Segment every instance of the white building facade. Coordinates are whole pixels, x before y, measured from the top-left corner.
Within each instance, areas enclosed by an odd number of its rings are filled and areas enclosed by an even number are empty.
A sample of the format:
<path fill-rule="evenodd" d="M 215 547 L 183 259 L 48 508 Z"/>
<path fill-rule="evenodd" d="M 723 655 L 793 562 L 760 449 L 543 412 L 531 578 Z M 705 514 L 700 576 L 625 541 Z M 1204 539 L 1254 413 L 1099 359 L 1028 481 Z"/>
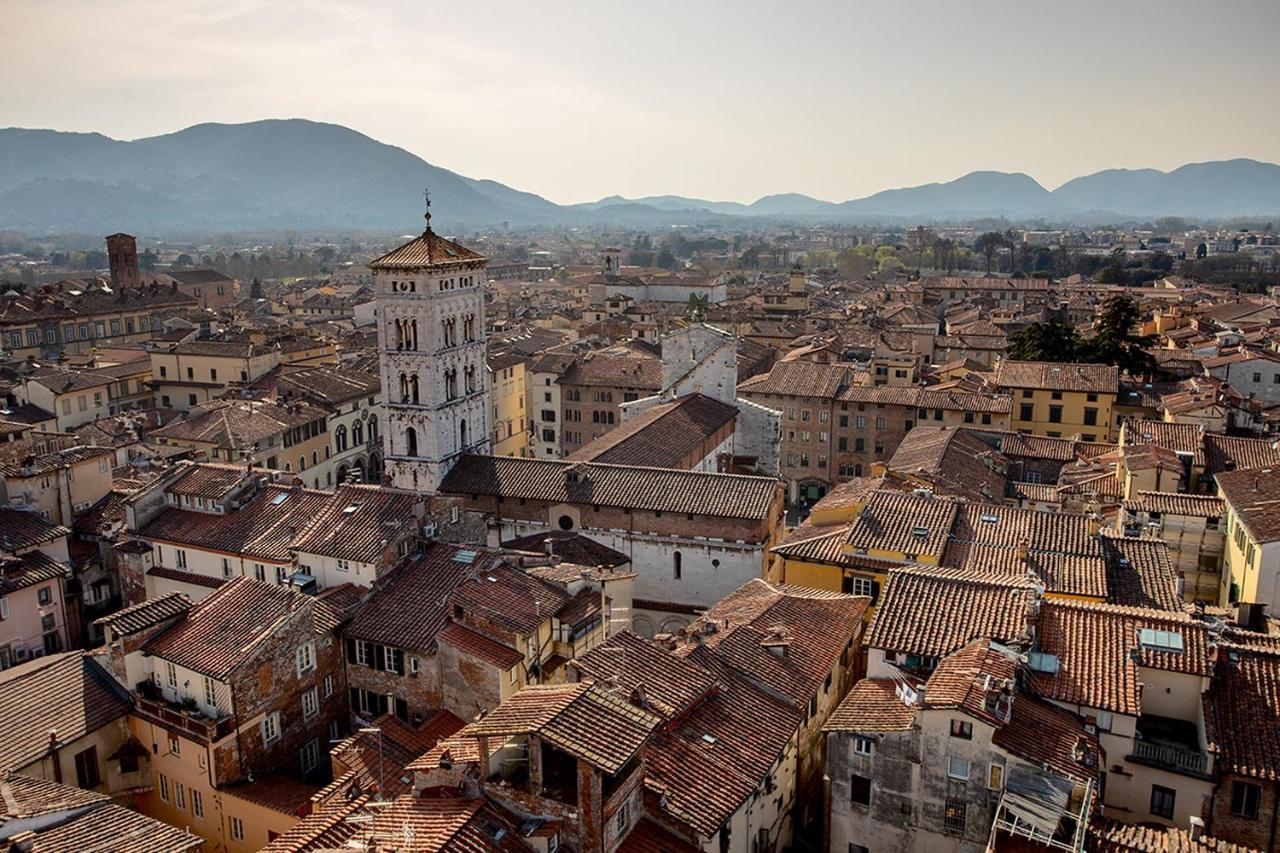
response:
<path fill-rule="evenodd" d="M 490 454 L 490 427 L 485 393 L 486 359 L 484 306 L 485 258 L 432 232 L 428 213 L 428 226 L 421 236 L 371 262 L 376 293 L 384 423 L 382 433 L 385 471 L 392 486 L 420 492 L 434 491 L 453 464 L 465 453 Z"/>

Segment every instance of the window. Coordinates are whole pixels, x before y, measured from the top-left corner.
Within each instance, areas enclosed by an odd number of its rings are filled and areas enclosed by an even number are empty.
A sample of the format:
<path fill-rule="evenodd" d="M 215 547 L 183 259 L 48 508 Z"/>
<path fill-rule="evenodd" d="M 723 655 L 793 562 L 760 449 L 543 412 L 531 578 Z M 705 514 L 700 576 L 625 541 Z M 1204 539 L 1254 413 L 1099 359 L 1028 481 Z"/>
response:
<path fill-rule="evenodd" d="M 201 792 L 195 789 L 191 789 L 191 800 L 192 810 L 195 817 L 200 818 L 204 817 L 202 798 Z"/>
<path fill-rule="evenodd" d="M 260 724 L 261 732 L 264 744 L 269 745 L 280 739 L 280 715 L 278 710 L 267 715 Z"/>
<path fill-rule="evenodd" d="M 630 802 L 624 801 L 619 808 L 616 814 L 615 829 L 620 834 L 625 833 L 629 825 L 629 808 Z"/>
<path fill-rule="evenodd" d="M 1029 421 L 1034 419 L 1034 408 L 1033 404 L 1020 404 L 1020 410 L 1019 419 L 1025 421 Z"/>
<path fill-rule="evenodd" d="M 168 747 L 169 751 L 172 755 L 181 757 L 181 743 L 179 739 L 174 736 L 170 735 L 168 737 Z"/>
<path fill-rule="evenodd" d="M 221 567 L 223 578 L 230 578 L 232 575 L 232 571 L 229 559 L 224 556 L 221 560 Z"/>
<path fill-rule="evenodd" d="M 183 784 L 175 782 L 174 785 L 174 806 L 181 809 L 186 809 L 186 790 Z"/>
<path fill-rule="evenodd" d="M 856 774 L 851 776 L 850 800 L 852 804 L 859 805 L 869 806 L 871 797 L 871 779 Z"/>
<path fill-rule="evenodd" d="M 208 706 L 216 707 L 216 695 L 213 680 L 206 675 L 203 679 L 205 701 Z"/>
<path fill-rule="evenodd" d="M 1097 420 L 1098 410 L 1095 408 L 1084 408 L 1084 424 L 1092 426 L 1097 425 Z"/>
<path fill-rule="evenodd" d="M 680 551 L 675 551 L 673 554 L 673 577 L 678 580 L 681 579 L 682 571 L 682 555 Z"/>
<path fill-rule="evenodd" d="M 333 695 L 333 681 L 332 676 L 326 675 L 323 682 L 323 694 L 326 699 Z"/>
<path fill-rule="evenodd" d="M 952 719 L 950 726 L 950 733 L 952 737 L 964 739 L 972 739 L 972 723 L 968 721 L 957 719 Z"/>
<path fill-rule="evenodd" d="M 315 655 L 315 647 L 314 643 L 310 642 L 299 647 L 296 651 L 296 660 L 297 674 L 299 679 L 316 668 Z"/>
<path fill-rule="evenodd" d="M 873 755 L 874 745 L 874 740 L 865 737 L 857 736 L 854 739 L 854 753 L 859 755 L 868 756 Z"/>
<path fill-rule="evenodd" d="M 371 643 L 357 640 L 355 645 L 356 655 L 356 662 L 361 665 L 368 667 L 372 667 Z"/>
<path fill-rule="evenodd" d="M 319 700 L 316 688 L 312 688 L 304 693 L 301 701 L 304 719 L 309 719 L 315 716 L 319 710 Z"/>
<path fill-rule="evenodd" d="M 309 773 L 316 769 L 319 764 L 319 759 L 320 751 L 318 739 L 313 739 L 305 744 L 299 751 L 299 760 L 301 771 L 304 775 Z"/>
<path fill-rule="evenodd" d="M 170 662 L 165 662 L 166 672 L 166 678 L 168 686 L 172 687 L 176 687 L 177 684 L 176 671 L 174 664 Z"/>
<path fill-rule="evenodd" d="M 162 773 L 158 773 L 158 782 L 159 794 L 163 802 L 170 802 L 169 785 L 168 778 Z"/>
<path fill-rule="evenodd" d="M 244 826 L 242 820 L 237 817 L 230 817 L 230 829 L 232 838 L 237 841 L 244 841 Z"/>
<path fill-rule="evenodd" d="M 40 606 L 45 606 L 50 604 L 52 600 L 51 588 L 47 586 L 39 588 L 38 593 L 38 602 Z"/>
<path fill-rule="evenodd" d="M 949 778 L 958 780 L 967 781 L 969 777 L 970 769 L 970 763 L 968 759 L 957 757 L 949 757 L 948 762 L 948 774 Z"/>
<path fill-rule="evenodd" d="M 1158 785 L 1153 785 L 1152 790 L 1149 810 L 1151 815 L 1162 818 L 1172 820 L 1174 815 L 1174 807 L 1176 794 L 1175 790 Z"/>
<path fill-rule="evenodd" d="M 1004 767 L 999 764 L 993 763 L 989 766 L 988 783 L 988 787 L 992 790 L 1001 790 L 1003 786 L 1003 779 Z"/>
<path fill-rule="evenodd" d="M 101 782 L 96 747 L 91 746 L 75 755 L 75 767 L 78 787 L 85 789 L 91 789 L 97 787 Z"/>
<path fill-rule="evenodd" d="M 175 549 L 176 553 L 176 566 L 180 569 L 186 569 L 187 565 L 186 552 L 181 549 Z"/>
<path fill-rule="evenodd" d="M 1060 406 L 1051 405 L 1049 408 L 1049 422 L 1054 423 L 1062 423 L 1062 407 Z"/>
<path fill-rule="evenodd" d="M 1259 815 L 1260 795 L 1260 786 L 1250 783 L 1237 781 L 1232 784 L 1231 813 L 1235 815 L 1255 820 Z"/>
<path fill-rule="evenodd" d="M 962 800 L 946 799 L 944 807 L 944 816 L 943 829 L 947 834 L 956 835 L 963 835 L 966 827 L 966 816 L 967 806 Z"/>

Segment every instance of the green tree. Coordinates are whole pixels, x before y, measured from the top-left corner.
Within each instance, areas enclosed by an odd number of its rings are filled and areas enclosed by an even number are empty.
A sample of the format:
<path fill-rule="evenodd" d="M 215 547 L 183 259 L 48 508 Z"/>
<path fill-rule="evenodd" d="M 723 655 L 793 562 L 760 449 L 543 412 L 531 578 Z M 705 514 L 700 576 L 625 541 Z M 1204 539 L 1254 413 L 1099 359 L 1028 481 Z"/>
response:
<path fill-rule="evenodd" d="M 1110 297 L 1104 302 L 1095 327 L 1095 334 L 1084 342 L 1084 350 L 1090 362 L 1112 364 L 1134 376 L 1148 375 L 1155 371 L 1155 358 L 1146 350 L 1156 342 L 1154 337 L 1135 334 L 1141 315 L 1136 303 L 1126 295 L 1117 294 Z"/>
<path fill-rule="evenodd" d="M 665 269 L 672 269 L 676 264 L 676 259 L 670 248 L 663 247 L 658 253 L 655 261 L 658 267 Z"/>
<path fill-rule="evenodd" d="M 1071 325 L 1055 321 L 1039 321 L 1030 324 L 1009 337 L 1007 348 L 1007 355 L 1011 360 L 1068 362 L 1077 360 L 1083 343 L 1078 331 Z"/>
<path fill-rule="evenodd" d="M 263 290 L 261 280 L 255 277 L 252 281 L 250 291 L 250 298 L 255 300 L 263 298 Z"/>
<path fill-rule="evenodd" d="M 1130 283 L 1130 275 L 1118 260 L 1114 260 L 1102 268 L 1097 277 L 1098 283 L 1126 285 Z"/>
<path fill-rule="evenodd" d="M 1006 245 L 1005 237 L 997 232 L 987 232 L 978 237 L 974 245 L 974 250 L 983 255 L 986 265 L 986 271 L 989 275 L 993 269 L 993 262 L 1000 249 Z"/>

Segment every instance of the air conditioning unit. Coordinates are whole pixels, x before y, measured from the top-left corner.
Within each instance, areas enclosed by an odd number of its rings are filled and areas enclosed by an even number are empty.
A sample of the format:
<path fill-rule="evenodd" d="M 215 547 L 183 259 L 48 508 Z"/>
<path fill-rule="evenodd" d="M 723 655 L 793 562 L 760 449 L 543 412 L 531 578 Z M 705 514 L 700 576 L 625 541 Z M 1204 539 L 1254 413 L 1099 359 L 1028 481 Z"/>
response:
<path fill-rule="evenodd" d="M 23 645 L 17 645 L 12 647 L 15 661 L 21 662 L 28 660 L 28 649 Z"/>

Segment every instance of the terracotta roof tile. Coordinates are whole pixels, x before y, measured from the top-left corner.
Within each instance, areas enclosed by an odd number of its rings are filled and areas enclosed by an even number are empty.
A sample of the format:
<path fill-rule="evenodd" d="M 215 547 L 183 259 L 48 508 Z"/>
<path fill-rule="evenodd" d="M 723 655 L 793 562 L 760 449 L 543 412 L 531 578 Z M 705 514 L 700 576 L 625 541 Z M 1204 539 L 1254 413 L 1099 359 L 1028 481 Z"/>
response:
<path fill-rule="evenodd" d="M 479 494 L 559 503 L 564 502 L 657 511 L 684 512 L 733 518 L 768 519 L 780 495 L 781 484 L 775 478 L 598 464 L 522 458 L 467 455 L 461 458 L 441 484 L 441 492 L 457 494 Z"/>
<path fill-rule="evenodd" d="M 899 695 L 902 683 L 892 679 L 863 679 L 857 682 L 833 712 L 824 726 L 824 731 L 855 732 L 908 731 L 914 723 L 916 707 L 905 703 Z"/>
<path fill-rule="evenodd" d="M 684 467 L 686 458 L 699 457 L 708 450 L 707 442 L 737 417 L 737 408 L 696 392 L 671 402 L 657 405 L 623 421 L 619 426 L 587 444 L 569 457 L 569 461 L 592 461 L 597 463 L 670 468 Z"/>
<path fill-rule="evenodd" d="M 1204 698 L 1206 737 L 1211 751 L 1217 754 L 1216 764 L 1222 772 L 1272 781 L 1280 780 L 1280 648 L 1267 651 L 1233 646 L 1222 648 L 1212 685 Z"/>
<path fill-rule="evenodd" d="M 370 268 L 376 270 L 409 270 L 482 261 L 484 257 L 473 251 L 438 235 L 428 227 L 421 235 L 377 258 L 369 263 Z"/>

